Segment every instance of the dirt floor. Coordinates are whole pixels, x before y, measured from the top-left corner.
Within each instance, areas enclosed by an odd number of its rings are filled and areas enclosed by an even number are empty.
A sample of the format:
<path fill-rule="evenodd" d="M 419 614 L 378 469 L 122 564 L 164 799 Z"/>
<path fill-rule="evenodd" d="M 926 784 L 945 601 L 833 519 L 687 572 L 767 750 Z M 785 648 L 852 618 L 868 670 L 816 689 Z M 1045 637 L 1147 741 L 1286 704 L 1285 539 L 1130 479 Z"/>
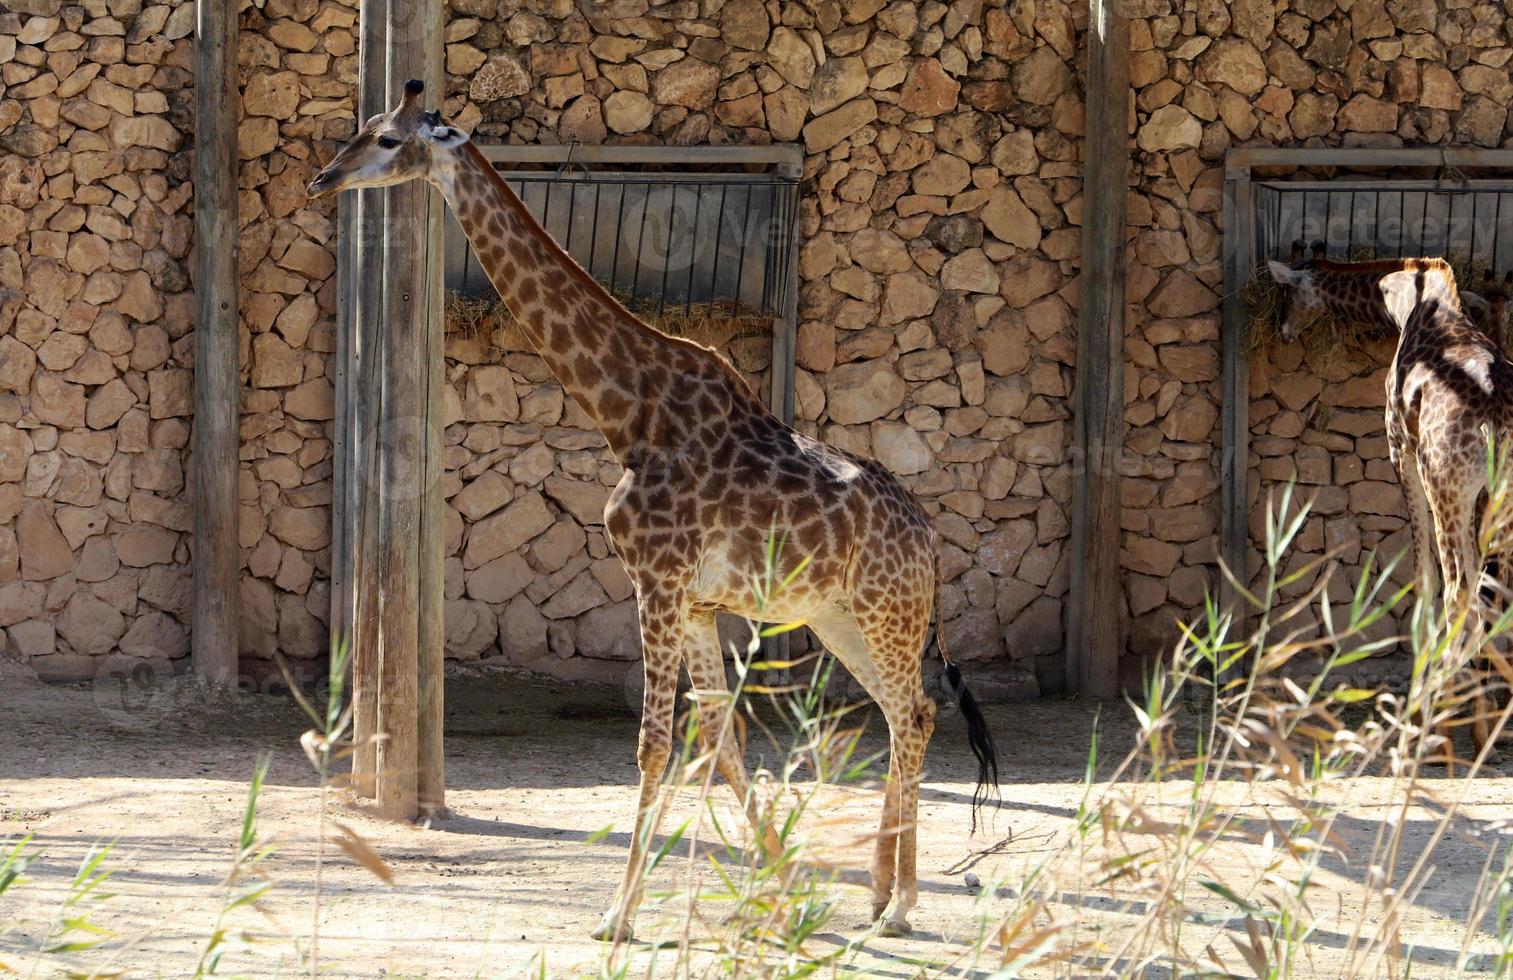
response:
<path fill-rule="evenodd" d="M 262 867 L 271 885 L 262 914 L 242 909 L 227 921 L 260 941 L 230 947 L 218 971 L 230 975 L 285 975 L 309 970 L 318 790 L 297 741 L 305 721 L 286 699 L 246 694 L 209 704 L 185 684 L 140 690 L 123 700 L 119 689 L 44 687 L 11 672 L 0 686 L 0 712 L 10 733 L 0 743 L 0 841 L 30 834 L 34 858 L 21 882 L 0 898 L 0 962 L 25 975 L 81 861 L 94 843 L 113 840 L 111 896 L 89 914 L 113 936 L 98 949 L 44 959 L 37 975 L 54 974 L 62 963 L 134 976 L 189 976 L 213 930 L 255 760 L 266 751 L 273 757 L 260 807 L 260 832 L 278 846 Z M 324 870 L 319 947 L 320 972 L 334 976 L 422 976 L 599 976 L 606 947 L 589 939 L 621 875 L 635 790 L 636 716 L 623 697 L 472 675 L 449 683 L 448 816 L 426 827 L 389 824 L 341 801 L 332 812 L 366 838 L 395 871 L 391 888 L 335 853 Z M 1071 830 L 1098 706 L 1064 699 L 989 708 L 1003 759 L 1005 806 L 989 830 L 968 836 L 973 767 L 959 715 L 943 709 L 929 755 L 920 815 L 920 901 L 907 939 L 865 936 L 867 835 L 875 827 L 881 794 L 876 784 L 827 790 L 808 823 L 834 838 L 822 854 L 841 864 L 838 914 L 805 947 L 823 955 L 861 939 L 852 966 L 878 976 L 989 975 L 997 965 L 996 950 L 974 960 L 970 951 L 980 922 L 1012 903 L 1012 884 L 983 899 L 968 885 L 963 865 L 984 884 L 1013 883 Z M 1407 907 L 1405 932 L 1415 943 L 1413 976 L 1447 975 L 1461 950 L 1470 894 L 1488 850 L 1480 831 L 1509 812 L 1513 781 L 1496 774 L 1470 783 L 1463 813 L 1435 856 L 1435 873 Z M 1319 874 L 1315 911 L 1340 928 L 1316 930 L 1297 975 L 1337 975 L 1366 872 L 1346 860 L 1330 860 Z M 672 956 L 645 941 L 679 934 L 683 899 L 653 899 L 640 916 L 626 974 L 644 976 Z M 1343 837 L 1365 842 L 1391 807 L 1385 780 L 1359 787 Z M 1115 931 L 1132 911 L 1107 897 L 1068 894 L 1053 914 L 1062 921 L 1083 918 Z M 710 879 L 706 843 L 692 864 L 685 841 L 653 876 L 652 889 L 674 890 L 690 873 Z M 1101 758 L 1122 753 L 1133 732 L 1127 706 L 1103 707 Z M 1436 815 L 1415 810 L 1408 838 L 1421 848 Z M 687 792 L 674 802 L 665 830 L 697 809 Z M 882 749 L 881 723 L 873 720 L 865 748 Z M 1483 953 L 1496 948 L 1492 938 L 1478 934 L 1471 947 Z M 1247 974 L 1227 941 L 1225 961 Z M 1230 859 L 1254 863 L 1255 847 Z"/>

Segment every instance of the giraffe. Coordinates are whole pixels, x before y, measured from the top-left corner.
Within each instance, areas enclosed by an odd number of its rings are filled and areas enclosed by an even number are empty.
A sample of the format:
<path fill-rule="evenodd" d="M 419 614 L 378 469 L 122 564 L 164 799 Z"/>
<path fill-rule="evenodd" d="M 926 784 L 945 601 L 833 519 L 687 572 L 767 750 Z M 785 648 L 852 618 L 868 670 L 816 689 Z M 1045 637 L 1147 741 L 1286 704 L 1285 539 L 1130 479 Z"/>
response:
<path fill-rule="evenodd" d="M 1292 341 L 1303 326 L 1326 312 L 1351 322 L 1371 323 L 1400 331 L 1399 343 L 1386 380 L 1386 424 L 1390 456 L 1408 500 L 1415 568 L 1423 597 L 1430 598 L 1440 591 L 1447 612 L 1479 593 L 1483 574 L 1475 533 L 1480 499 L 1487 486 L 1487 428 L 1501 436 L 1513 431 L 1513 365 L 1499 343 L 1488 337 L 1464 311 L 1452 268 L 1441 258 L 1411 258 L 1350 263 L 1321 259 L 1298 269 L 1273 260 L 1268 265 L 1273 278 L 1287 289 L 1288 304 L 1282 330 L 1284 340 Z M 1472 729 L 1473 741 L 1480 753 L 1490 735 L 1483 696 L 1478 694 Z M 1436 578 L 1436 551 L 1444 582 Z"/>
<path fill-rule="evenodd" d="M 705 734 L 721 730 L 710 706 L 729 688 L 714 619 L 717 611 L 780 622 L 804 621 L 877 702 L 889 729 L 891 759 L 871 868 L 872 913 L 885 934 L 905 934 L 917 899 L 915 830 L 920 769 L 937 708 L 921 684 L 922 659 L 940 587 L 935 532 L 923 508 L 884 466 L 801 435 L 775 418 L 724 358 L 706 347 L 661 333 L 634 317 L 554 242 L 466 135 L 421 105 L 422 83 L 410 81 L 398 106 L 367 121 L 308 186 L 312 197 L 423 178 L 441 191 L 495 287 L 544 361 L 601 433 L 625 471 L 605 508 L 605 530 L 636 587 L 645 680 L 637 758 L 640 776 L 636 821 L 624 877 L 594 937 L 619 943 L 630 938 L 640 895 L 641 865 L 660 781 L 670 756 L 678 671 L 686 668 Z M 947 659 L 946 684 L 958 701 L 980 769 L 974 807 L 997 787 L 997 754 L 980 710 Z M 792 585 L 759 610 L 750 585 L 764 567 L 770 535 L 785 535 L 778 581 L 809 561 Z M 726 738 L 717 748 L 716 766 L 756 824 L 759 818 L 739 749 Z M 771 857 L 780 845 L 770 828 L 761 844 Z"/>

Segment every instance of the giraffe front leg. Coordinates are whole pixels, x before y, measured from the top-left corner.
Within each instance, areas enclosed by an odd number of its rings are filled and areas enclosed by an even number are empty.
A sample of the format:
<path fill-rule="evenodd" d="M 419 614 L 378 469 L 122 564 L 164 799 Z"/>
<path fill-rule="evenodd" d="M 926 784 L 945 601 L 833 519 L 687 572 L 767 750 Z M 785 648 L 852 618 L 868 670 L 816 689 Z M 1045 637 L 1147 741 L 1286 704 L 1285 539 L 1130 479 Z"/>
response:
<path fill-rule="evenodd" d="M 645 685 L 637 759 L 640 774 L 638 803 L 624 876 L 614 900 L 592 938 L 617 943 L 633 939 L 633 918 L 640 901 L 647 853 L 656 829 L 658 791 L 671 751 L 671 732 L 681 645 L 684 631 L 682 603 L 671 601 L 650 601 L 642 597 L 640 609 Z"/>
<path fill-rule="evenodd" d="M 890 755 L 888 776 L 871 869 L 872 908 L 871 917 L 873 921 L 882 919 L 890 903 L 896 874 L 899 835 L 900 789 L 901 782 L 896 741 L 890 737 Z"/>

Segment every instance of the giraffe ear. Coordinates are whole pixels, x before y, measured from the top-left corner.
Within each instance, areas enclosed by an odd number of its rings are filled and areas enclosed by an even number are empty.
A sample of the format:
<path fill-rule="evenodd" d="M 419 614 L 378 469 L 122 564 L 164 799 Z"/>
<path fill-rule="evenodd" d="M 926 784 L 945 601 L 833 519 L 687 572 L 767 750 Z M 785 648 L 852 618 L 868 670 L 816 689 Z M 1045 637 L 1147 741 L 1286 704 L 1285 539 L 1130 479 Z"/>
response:
<path fill-rule="evenodd" d="M 430 126 L 425 132 L 431 141 L 441 146 L 449 148 L 456 147 L 467 141 L 467 135 L 456 127 L 443 123 Z"/>
<path fill-rule="evenodd" d="M 1383 277 L 1378 284 L 1383 296 L 1387 312 L 1401 329 L 1406 327 L 1407 322 L 1418 302 L 1418 273 L 1410 269 L 1391 273 Z"/>
<path fill-rule="evenodd" d="M 1268 261 L 1268 268 L 1272 277 L 1276 282 L 1285 286 L 1293 286 L 1298 284 L 1302 277 L 1299 273 L 1280 261 L 1274 259 Z"/>

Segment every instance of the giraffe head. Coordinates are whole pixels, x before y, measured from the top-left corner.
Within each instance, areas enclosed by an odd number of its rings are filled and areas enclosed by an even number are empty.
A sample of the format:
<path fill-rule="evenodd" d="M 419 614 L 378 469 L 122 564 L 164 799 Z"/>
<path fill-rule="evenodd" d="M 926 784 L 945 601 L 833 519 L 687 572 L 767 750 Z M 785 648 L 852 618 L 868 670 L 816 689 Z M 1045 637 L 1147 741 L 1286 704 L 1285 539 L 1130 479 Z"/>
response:
<path fill-rule="evenodd" d="M 406 83 L 399 105 L 389 112 L 373 116 L 361 129 L 314 178 L 308 186 L 310 197 L 316 198 L 354 188 L 387 186 L 415 179 L 431 179 L 439 163 L 468 141 L 466 134 L 442 120 L 439 113 L 423 111 L 420 98 L 424 90 L 423 82 L 412 80 Z"/>
<path fill-rule="evenodd" d="M 1327 311 L 1327 305 L 1314 270 L 1305 264 L 1295 267 L 1271 259 L 1267 265 L 1273 278 L 1282 288 L 1283 299 L 1281 333 L 1284 341 L 1291 342 L 1321 315 Z"/>

